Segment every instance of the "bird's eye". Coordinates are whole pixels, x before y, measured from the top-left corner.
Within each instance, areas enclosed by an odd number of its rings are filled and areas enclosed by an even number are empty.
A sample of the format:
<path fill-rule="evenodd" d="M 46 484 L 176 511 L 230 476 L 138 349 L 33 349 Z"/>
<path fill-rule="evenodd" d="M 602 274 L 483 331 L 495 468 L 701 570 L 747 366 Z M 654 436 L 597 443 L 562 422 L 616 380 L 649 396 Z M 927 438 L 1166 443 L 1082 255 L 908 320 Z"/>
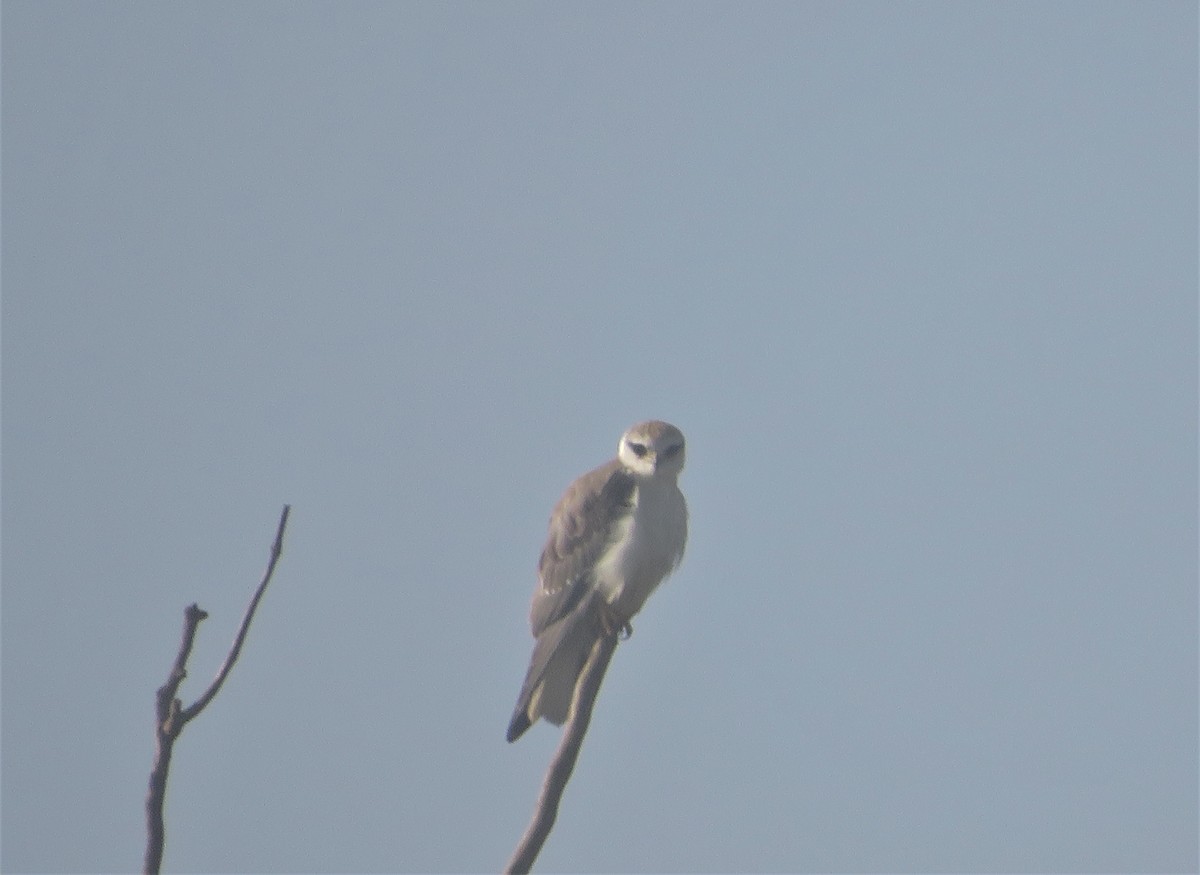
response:
<path fill-rule="evenodd" d="M 665 459 L 673 456 L 681 450 L 683 446 L 682 444 L 676 444 L 667 448 L 662 454 Z"/>
<path fill-rule="evenodd" d="M 628 445 L 634 454 L 639 458 L 645 456 L 647 452 L 647 448 L 645 444 L 629 442 Z"/>

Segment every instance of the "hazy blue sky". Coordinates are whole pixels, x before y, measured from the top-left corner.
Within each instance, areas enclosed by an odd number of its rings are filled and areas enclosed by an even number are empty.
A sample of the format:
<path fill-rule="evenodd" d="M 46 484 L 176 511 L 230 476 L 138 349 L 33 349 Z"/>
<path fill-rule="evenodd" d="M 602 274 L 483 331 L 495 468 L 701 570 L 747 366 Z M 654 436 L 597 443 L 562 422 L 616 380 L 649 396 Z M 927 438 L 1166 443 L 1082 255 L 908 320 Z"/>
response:
<path fill-rule="evenodd" d="M 512 747 L 503 738 L 531 646 L 526 611 L 549 510 L 571 478 L 610 457 L 627 425 L 651 416 L 677 422 L 689 439 L 690 550 L 679 574 L 652 599 L 616 655 L 556 828 L 540 860 L 542 871 L 1193 872 L 1197 870 L 1197 7 L 1195 3 L 3 3 L 3 871 L 131 871 L 140 867 L 155 689 L 166 679 L 188 602 L 208 609 L 183 694 L 196 697 L 220 663 L 264 563 L 281 505 L 295 506 L 284 559 L 230 683 L 179 743 L 169 789 L 167 872 L 496 871 L 524 829 L 558 733 L 541 724 Z"/>

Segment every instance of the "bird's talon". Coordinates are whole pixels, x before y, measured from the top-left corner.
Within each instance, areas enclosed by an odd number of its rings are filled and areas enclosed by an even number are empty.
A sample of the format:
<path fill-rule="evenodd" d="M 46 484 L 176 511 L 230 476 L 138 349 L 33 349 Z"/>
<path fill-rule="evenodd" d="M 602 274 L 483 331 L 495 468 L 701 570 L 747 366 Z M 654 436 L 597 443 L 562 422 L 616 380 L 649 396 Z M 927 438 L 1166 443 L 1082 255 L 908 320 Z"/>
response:
<path fill-rule="evenodd" d="M 632 635 L 632 627 L 629 621 L 623 619 L 614 611 L 610 608 L 605 608 L 600 615 L 600 625 L 604 635 L 614 636 L 619 640 L 626 640 Z"/>

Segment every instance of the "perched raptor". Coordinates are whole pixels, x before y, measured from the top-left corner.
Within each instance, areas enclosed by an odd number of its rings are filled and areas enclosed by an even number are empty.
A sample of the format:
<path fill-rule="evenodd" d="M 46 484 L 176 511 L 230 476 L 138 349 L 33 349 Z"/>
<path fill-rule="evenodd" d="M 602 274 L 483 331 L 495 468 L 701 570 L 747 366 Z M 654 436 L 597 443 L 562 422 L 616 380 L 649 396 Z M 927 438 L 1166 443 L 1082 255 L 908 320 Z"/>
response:
<path fill-rule="evenodd" d="M 616 458 L 575 480 L 560 499 L 550 519 L 548 537 L 539 562 L 539 579 L 532 602 L 530 618 L 535 644 L 531 660 L 506 736 L 510 743 L 518 738 L 540 717 L 560 726 L 566 719 L 578 676 L 597 637 L 626 627 L 657 586 L 680 564 L 687 538 L 687 507 L 676 481 L 685 463 L 685 440 L 678 428 L 660 420 L 635 424 L 621 437 Z"/>

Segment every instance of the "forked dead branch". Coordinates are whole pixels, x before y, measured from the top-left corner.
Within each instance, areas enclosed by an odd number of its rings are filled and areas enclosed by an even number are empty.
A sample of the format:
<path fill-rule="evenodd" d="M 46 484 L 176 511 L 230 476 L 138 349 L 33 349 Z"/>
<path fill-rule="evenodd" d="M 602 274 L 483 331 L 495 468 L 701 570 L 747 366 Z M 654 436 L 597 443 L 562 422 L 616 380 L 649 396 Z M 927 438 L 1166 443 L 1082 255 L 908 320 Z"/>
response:
<path fill-rule="evenodd" d="M 266 569 L 245 613 L 229 652 L 210 685 L 194 703 L 185 708 L 176 694 L 187 674 L 187 664 L 199 623 L 209 615 L 194 603 L 186 608 L 181 643 L 167 681 L 156 693 L 156 746 L 146 801 L 147 839 L 143 870 L 146 875 L 155 875 L 160 871 L 165 841 L 165 832 L 163 810 L 173 746 L 186 724 L 199 715 L 218 693 L 238 657 L 258 605 L 271 579 L 282 552 L 283 539 L 290 511 L 290 505 L 284 505 Z"/>

